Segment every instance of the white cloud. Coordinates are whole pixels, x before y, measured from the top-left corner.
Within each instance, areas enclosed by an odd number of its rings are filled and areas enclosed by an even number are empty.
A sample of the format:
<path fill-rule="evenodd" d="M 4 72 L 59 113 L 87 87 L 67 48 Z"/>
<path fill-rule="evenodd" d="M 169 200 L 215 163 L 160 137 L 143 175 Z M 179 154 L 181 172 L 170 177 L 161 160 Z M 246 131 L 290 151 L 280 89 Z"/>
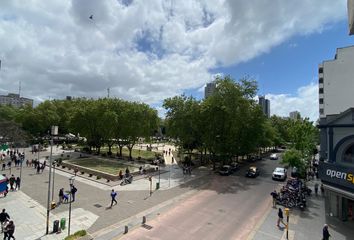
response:
<path fill-rule="evenodd" d="M 288 117 L 290 112 L 295 111 L 299 111 L 302 117 L 309 117 L 311 121 L 317 121 L 319 114 L 319 108 L 318 101 L 319 97 L 318 92 L 318 85 L 314 83 L 299 88 L 296 95 L 284 94 L 275 95 L 271 94 L 267 94 L 266 96 L 270 101 L 270 105 L 271 115 L 276 115 L 286 117 Z"/>
<path fill-rule="evenodd" d="M 106 96 L 106 89 L 110 87 L 112 96 L 158 104 L 162 99 L 181 93 L 186 89 L 197 89 L 213 79 L 209 69 L 247 61 L 265 52 L 293 36 L 320 31 L 328 25 L 346 17 L 346 1 L 321 0 L 275 1 L 259 0 L 204 0 L 175 1 L 159 0 L 140 1 L 94 0 L 57 0 L 45 1 L 34 0 L 30 1 L 0 1 L 0 57 L 2 64 L 0 75 L 0 88 L 9 91 L 17 91 L 20 80 L 24 96 L 40 100 L 50 98 L 62 98 L 68 95 L 94 97 Z"/>

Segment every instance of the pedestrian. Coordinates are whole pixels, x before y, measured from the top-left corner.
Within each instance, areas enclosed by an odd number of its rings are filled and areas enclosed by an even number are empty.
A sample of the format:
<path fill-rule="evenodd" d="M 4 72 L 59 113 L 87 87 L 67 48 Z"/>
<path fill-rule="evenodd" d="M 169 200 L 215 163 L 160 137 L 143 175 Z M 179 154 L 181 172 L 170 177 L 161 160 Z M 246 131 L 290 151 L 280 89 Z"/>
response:
<path fill-rule="evenodd" d="M 2 165 L 2 171 L 5 170 L 6 166 L 6 164 L 4 162 Z"/>
<path fill-rule="evenodd" d="M 328 229 L 328 225 L 326 224 L 324 224 L 323 231 L 323 238 L 321 239 L 325 240 L 329 240 L 329 238 L 331 235 L 329 233 Z"/>
<path fill-rule="evenodd" d="M 13 185 L 14 185 L 16 179 L 15 178 L 13 174 L 12 174 L 9 180 L 10 186 L 10 190 L 13 191 L 14 189 Z"/>
<path fill-rule="evenodd" d="M 20 187 L 21 181 L 20 177 L 17 177 L 15 183 L 15 190 L 17 190 L 18 189 L 19 191 Z"/>
<path fill-rule="evenodd" d="M 41 169 L 40 165 L 41 164 L 37 163 L 36 164 L 37 168 L 36 166 L 37 172 L 37 174 L 39 174 Z"/>
<path fill-rule="evenodd" d="M 273 208 L 276 208 L 276 203 L 278 195 L 277 191 L 275 189 L 272 193 L 271 191 L 271 194 L 273 202 Z"/>
<path fill-rule="evenodd" d="M 12 239 L 10 238 L 15 239 L 14 235 L 13 237 L 15 230 L 15 226 L 13 221 L 11 219 L 5 227 L 5 231 L 8 238 L 8 240 Z M 5 237 L 4 238 L 5 240 Z"/>
<path fill-rule="evenodd" d="M 315 193 L 316 197 L 318 194 L 318 190 L 319 184 L 316 182 L 314 186 Z"/>
<path fill-rule="evenodd" d="M 172 155 L 171 159 L 173 165 L 174 162 L 174 157 Z"/>
<path fill-rule="evenodd" d="M 59 191 L 59 204 L 63 203 L 64 193 L 64 188 L 61 188 Z"/>
<path fill-rule="evenodd" d="M 117 203 L 116 198 L 117 194 L 118 193 L 113 190 L 115 189 L 112 189 L 110 196 L 111 194 L 111 208 L 115 202 L 116 205 Z"/>
<path fill-rule="evenodd" d="M 281 208 L 279 208 L 278 213 L 278 215 L 277 226 L 280 227 L 280 223 L 282 223 L 285 227 L 286 225 L 283 221 L 283 212 Z"/>
<path fill-rule="evenodd" d="M 26 167 L 29 167 L 29 160 L 27 158 L 26 163 Z"/>
<path fill-rule="evenodd" d="M 324 195 L 324 187 L 322 183 L 321 184 L 320 188 L 321 190 L 321 195 Z"/>
<path fill-rule="evenodd" d="M 1 232 L 4 232 L 4 228 L 5 222 L 7 222 L 10 218 L 9 214 L 6 211 L 6 209 L 2 209 L 2 212 L 0 214 L 0 220 L 1 228 Z"/>
<path fill-rule="evenodd" d="M 72 183 L 71 186 L 71 190 L 72 202 L 76 201 L 75 200 L 75 196 L 77 191 L 77 189 Z"/>

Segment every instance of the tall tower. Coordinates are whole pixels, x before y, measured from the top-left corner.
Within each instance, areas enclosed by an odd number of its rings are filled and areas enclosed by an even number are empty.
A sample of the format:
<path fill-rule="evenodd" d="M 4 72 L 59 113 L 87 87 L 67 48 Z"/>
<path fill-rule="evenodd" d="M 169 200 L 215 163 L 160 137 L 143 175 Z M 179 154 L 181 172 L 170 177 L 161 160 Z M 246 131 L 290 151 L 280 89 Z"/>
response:
<path fill-rule="evenodd" d="M 266 96 L 259 96 L 259 104 L 265 116 L 268 118 L 270 117 L 270 102 L 269 100 L 264 97 Z"/>

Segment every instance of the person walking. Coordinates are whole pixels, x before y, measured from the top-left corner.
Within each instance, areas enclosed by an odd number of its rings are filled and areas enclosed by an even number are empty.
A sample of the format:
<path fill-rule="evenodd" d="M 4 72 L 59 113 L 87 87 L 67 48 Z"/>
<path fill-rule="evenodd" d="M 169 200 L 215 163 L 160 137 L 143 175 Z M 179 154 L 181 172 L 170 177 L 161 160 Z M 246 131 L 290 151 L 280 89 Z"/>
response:
<path fill-rule="evenodd" d="M 13 220 L 9 221 L 5 228 L 5 232 L 8 238 L 8 240 L 12 239 L 10 238 L 15 239 L 14 235 L 13 237 L 15 230 L 15 225 L 13 221 L 11 221 Z M 6 238 L 4 235 L 4 239 Z"/>
<path fill-rule="evenodd" d="M 115 206 L 117 203 L 116 198 L 117 194 L 118 193 L 113 190 L 115 189 L 112 189 L 110 196 L 111 194 L 111 203 L 110 207 L 112 207 L 115 202 Z"/>
<path fill-rule="evenodd" d="M 323 238 L 321 239 L 325 240 L 329 240 L 329 238 L 331 235 L 329 233 L 328 229 L 328 225 L 326 224 L 324 224 L 323 231 Z"/>
<path fill-rule="evenodd" d="M 4 226 L 5 224 L 10 218 L 9 214 L 6 211 L 6 209 L 2 209 L 2 212 L 0 214 L 0 220 L 1 228 L 1 232 L 4 232 Z"/>
<path fill-rule="evenodd" d="M 20 177 L 17 177 L 15 181 L 15 190 L 19 190 L 20 188 L 21 181 Z"/>
<path fill-rule="evenodd" d="M 271 194 L 273 202 L 273 208 L 276 208 L 276 202 L 278 195 L 277 191 L 275 189 L 272 193 L 271 191 Z"/>
<path fill-rule="evenodd" d="M 72 184 L 71 183 L 71 188 L 72 202 L 76 201 L 75 200 L 75 196 L 77 191 L 77 188 Z"/>
<path fill-rule="evenodd" d="M 2 171 L 5 170 L 6 166 L 6 164 L 4 162 L 2 165 Z"/>
<path fill-rule="evenodd" d="M 16 179 L 15 178 L 13 174 L 12 174 L 9 180 L 10 186 L 10 190 L 13 191 L 14 190 L 14 186 L 13 188 Z"/>
<path fill-rule="evenodd" d="M 63 203 L 64 193 L 64 188 L 61 188 L 59 191 L 59 204 Z"/>
<path fill-rule="evenodd" d="M 280 227 L 280 223 L 282 223 L 285 227 L 286 225 L 283 221 L 284 216 L 283 218 L 283 212 L 281 208 L 279 208 L 278 213 L 277 227 Z"/>
<path fill-rule="evenodd" d="M 315 194 L 317 197 L 318 193 L 319 183 L 318 185 L 317 181 L 314 186 Z"/>

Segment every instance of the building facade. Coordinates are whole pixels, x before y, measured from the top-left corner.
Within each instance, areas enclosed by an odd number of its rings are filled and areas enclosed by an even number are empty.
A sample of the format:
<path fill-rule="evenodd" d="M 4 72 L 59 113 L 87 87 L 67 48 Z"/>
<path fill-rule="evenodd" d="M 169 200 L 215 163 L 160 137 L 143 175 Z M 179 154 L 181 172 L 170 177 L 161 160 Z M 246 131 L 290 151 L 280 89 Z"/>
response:
<path fill-rule="evenodd" d="M 213 94 L 216 88 L 216 82 L 209 82 L 211 83 L 207 83 L 204 90 L 204 98 L 206 99 Z"/>
<path fill-rule="evenodd" d="M 302 118 L 301 117 L 300 112 L 298 111 L 293 111 L 289 113 L 289 118 L 295 120 Z"/>
<path fill-rule="evenodd" d="M 321 119 L 319 127 L 321 131 L 321 149 L 325 154 L 321 153 L 319 168 L 319 176 L 322 181 L 325 191 L 325 202 L 326 214 L 327 216 L 337 218 L 343 221 L 349 221 L 354 225 L 353 209 L 354 205 L 354 108 L 350 108 L 340 114 L 330 115 L 323 119 Z"/>
<path fill-rule="evenodd" d="M 10 105 L 17 108 L 29 105 L 32 107 L 33 107 L 33 99 L 31 99 L 22 97 L 21 98 L 19 94 L 10 93 L 7 95 L 0 95 L 0 105 Z"/>
<path fill-rule="evenodd" d="M 336 52 L 335 58 L 332 60 L 325 61 L 319 65 L 318 73 L 319 77 L 319 112 L 320 118 L 324 118 L 328 115 L 338 114 L 353 106 L 354 106 L 353 89 L 354 85 L 353 82 L 354 70 L 353 66 L 354 56 L 354 46 L 349 46 L 351 47 L 338 48 Z"/>
<path fill-rule="evenodd" d="M 268 118 L 270 117 L 270 102 L 269 100 L 264 97 L 266 96 L 259 96 L 259 104 L 265 116 Z"/>

